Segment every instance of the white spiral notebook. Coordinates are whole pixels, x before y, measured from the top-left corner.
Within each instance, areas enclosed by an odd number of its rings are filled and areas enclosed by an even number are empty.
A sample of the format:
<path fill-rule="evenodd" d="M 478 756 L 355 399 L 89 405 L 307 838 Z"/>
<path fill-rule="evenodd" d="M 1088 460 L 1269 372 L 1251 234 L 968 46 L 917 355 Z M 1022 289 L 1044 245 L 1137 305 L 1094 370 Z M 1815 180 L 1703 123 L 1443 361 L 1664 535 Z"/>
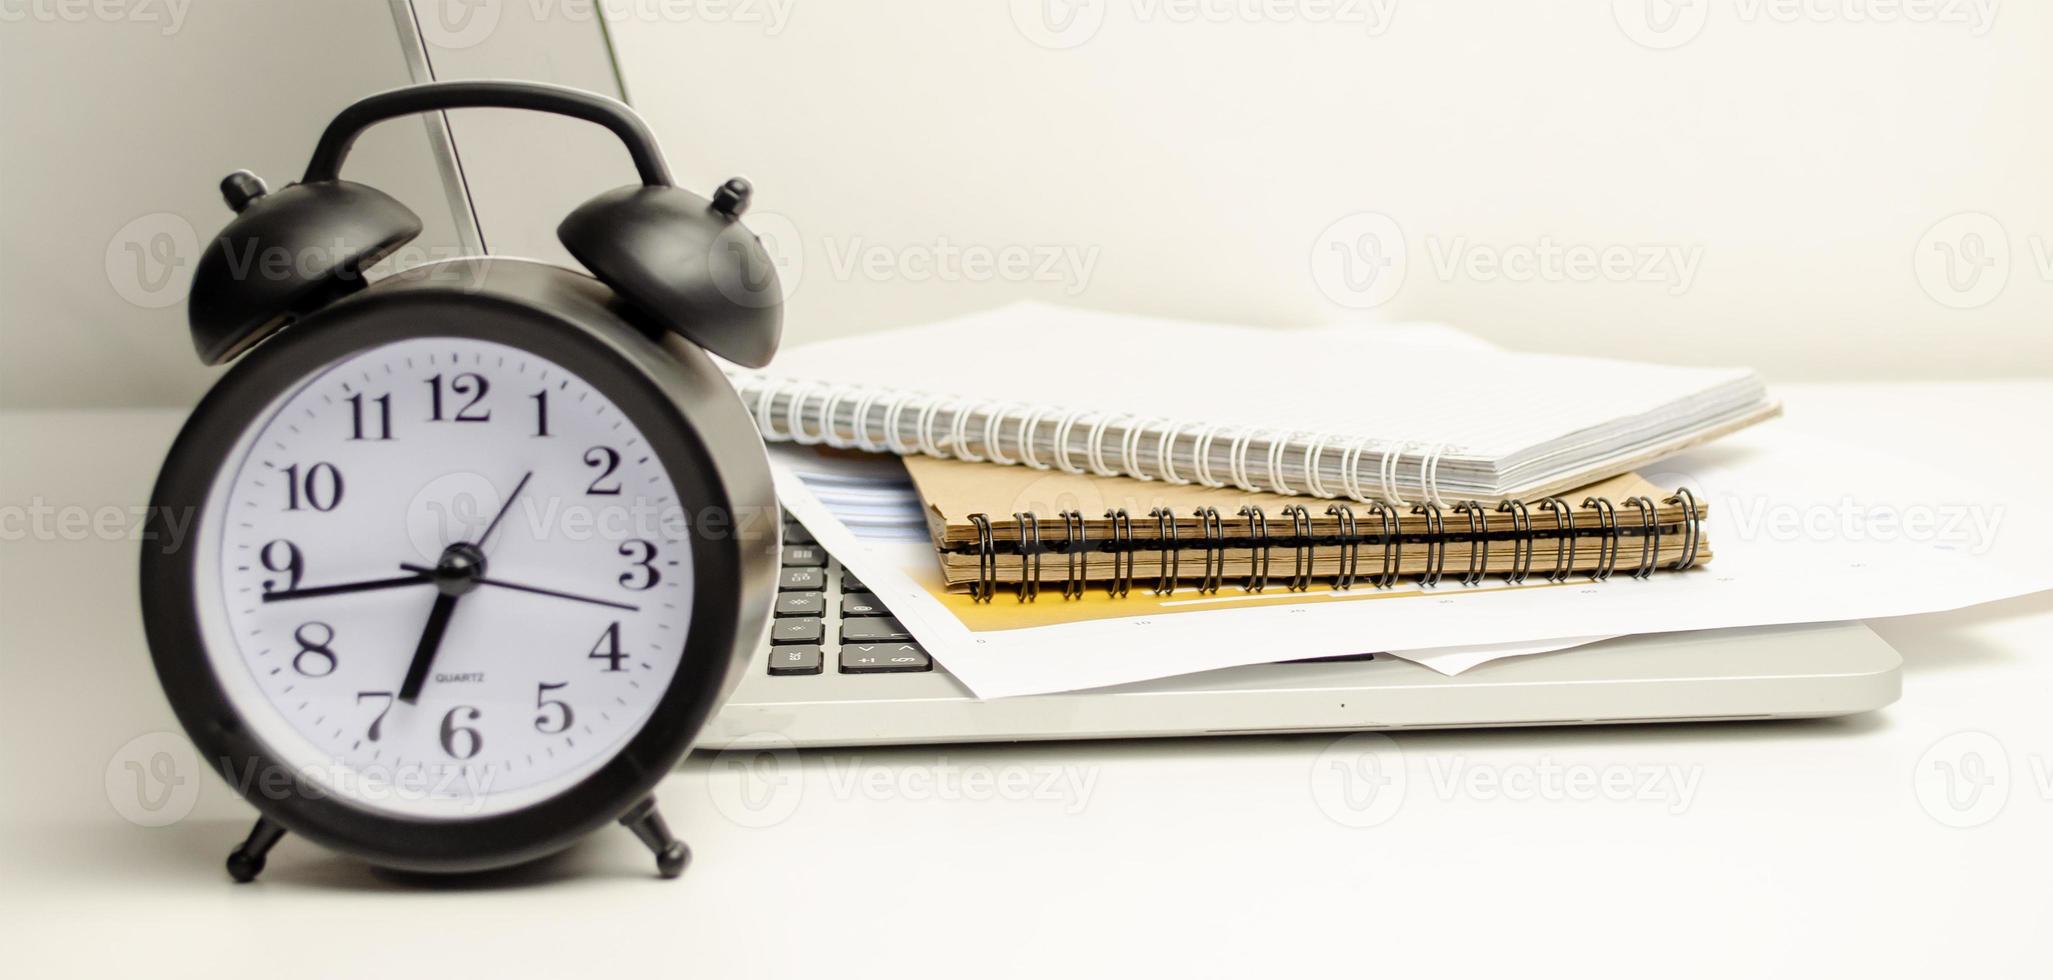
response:
<path fill-rule="evenodd" d="M 1747 369 L 1687 367 L 1504 351 L 1436 329 L 1354 325 L 1266 330 L 1023 304 L 952 320 L 790 348 L 763 372 L 730 371 L 766 439 L 801 443 L 1270 492 L 1396 503 L 1536 498 L 1596 482 L 1778 413 L 1759 375 Z"/>

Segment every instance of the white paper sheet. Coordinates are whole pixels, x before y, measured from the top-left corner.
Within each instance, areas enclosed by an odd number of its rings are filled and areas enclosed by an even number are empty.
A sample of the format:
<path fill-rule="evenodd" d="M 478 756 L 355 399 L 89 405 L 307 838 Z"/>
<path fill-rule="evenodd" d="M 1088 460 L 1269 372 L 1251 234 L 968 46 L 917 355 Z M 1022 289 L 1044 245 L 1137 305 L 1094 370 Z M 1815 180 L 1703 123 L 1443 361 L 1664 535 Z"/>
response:
<path fill-rule="evenodd" d="M 1567 650 L 1612 638 L 1607 635 L 1563 639 L 1414 650 L 1388 650 L 1390 656 L 1420 664 L 1447 676 L 1454 676 L 1481 665 L 1498 660 Z"/>
<path fill-rule="evenodd" d="M 839 525 L 788 467 L 780 467 L 780 488 L 790 509 L 895 611 L 915 636 L 979 697 L 996 697 L 1079 689 L 1275 660 L 1391 650 L 1425 650 L 1709 628 L 1873 618 L 1946 610 L 2051 588 L 2053 575 L 2042 568 L 2053 537 L 2025 493 L 1978 487 L 1921 465 L 1825 442 L 1776 422 L 1697 450 L 1646 472 L 1659 486 L 1688 485 L 1712 508 L 1707 532 L 1716 558 L 1699 570 L 1636 581 L 1621 574 L 1608 583 L 1513 587 L 1495 581 L 1468 590 L 1452 583 L 1430 591 L 1408 583 L 1370 600 L 1372 590 L 1301 594 L 1284 600 L 1217 595 L 1178 600 L 1173 612 L 1015 629 L 971 631 L 921 584 L 934 579 L 935 560 L 923 536 L 861 538 Z"/>

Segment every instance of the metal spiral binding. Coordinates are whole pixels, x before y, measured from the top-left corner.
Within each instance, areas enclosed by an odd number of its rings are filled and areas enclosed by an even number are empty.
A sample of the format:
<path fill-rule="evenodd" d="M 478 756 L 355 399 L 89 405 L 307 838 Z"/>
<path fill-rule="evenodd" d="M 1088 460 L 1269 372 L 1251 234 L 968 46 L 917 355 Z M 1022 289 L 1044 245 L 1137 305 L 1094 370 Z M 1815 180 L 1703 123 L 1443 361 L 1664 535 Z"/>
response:
<path fill-rule="evenodd" d="M 1296 545 L 1293 558 L 1293 571 L 1288 590 L 1296 592 L 1308 591 L 1313 577 L 1313 548 L 1315 543 L 1312 536 L 1312 523 L 1309 511 L 1303 506 L 1294 505 L 1286 508 L 1284 512 L 1292 521 L 1292 539 Z"/>
<path fill-rule="evenodd" d="M 1620 541 L 1619 535 L 1620 531 L 1615 508 L 1607 498 L 1591 496 L 1583 501 L 1582 508 L 1596 511 L 1601 535 L 1598 539 L 1599 553 L 1597 567 L 1590 573 L 1592 581 L 1599 582 L 1607 581 L 1613 572 L 1618 556 Z"/>
<path fill-rule="evenodd" d="M 1065 601 L 1080 598 L 1085 594 L 1088 565 L 1088 544 L 1084 519 L 1080 511 L 1066 510 L 1059 515 L 1064 525 L 1065 534 L 1064 551 L 1066 562 L 1066 575 L 1063 587 L 1063 597 Z"/>
<path fill-rule="evenodd" d="M 1276 492 L 1294 496 L 1296 492 L 1285 482 L 1283 456 L 1289 444 L 1289 440 L 1272 433 L 1267 454 L 1267 463 L 1270 481 Z"/>
<path fill-rule="evenodd" d="M 1024 417 L 1021 423 L 1017 446 L 1020 460 L 1031 469 L 1046 470 L 1051 467 L 1040 459 L 1035 449 L 1039 428 L 1044 419 L 1051 413 L 1044 407 L 1030 409 Z"/>
<path fill-rule="evenodd" d="M 1428 502 L 1415 505 L 1410 512 L 1416 516 L 1424 516 L 1426 520 L 1427 569 L 1421 574 L 1419 583 L 1422 588 L 1437 588 L 1444 569 L 1446 540 L 1445 535 L 1444 513 L 1437 503 Z"/>
<path fill-rule="evenodd" d="M 1638 519 L 1638 527 L 1626 527 L 1612 499 L 1592 495 L 1573 508 L 1560 496 L 1538 501 L 1537 510 L 1552 515 L 1555 552 L 1548 582 L 1567 583 L 1576 573 L 1579 537 L 1596 537 L 1598 552 L 1589 580 L 1607 582 L 1617 570 L 1627 535 L 1639 538 L 1638 560 L 1629 570 L 1632 578 L 1643 581 L 1662 568 L 1679 571 L 1693 568 L 1700 555 L 1702 523 L 1693 491 L 1682 487 L 1658 503 L 1650 496 L 1623 498 Z M 1361 553 L 1369 538 L 1351 505 L 1334 502 L 1323 511 L 1338 523 L 1335 536 L 1318 536 L 1311 512 L 1300 504 L 1285 507 L 1293 556 L 1286 589 L 1307 592 L 1317 578 L 1318 548 L 1330 543 L 1341 548 L 1331 588 L 1345 592 L 1362 580 Z M 1223 586 L 1230 548 L 1241 540 L 1228 537 L 1219 510 L 1206 506 L 1192 512 L 1198 522 L 1202 566 L 1196 587 L 1201 594 L 1216 594 Z M 1132 594 L 1140 546 L 1127 509 L 1106 510 L 1111 539 L 1099 549 L 1111 554 L 1112 566 L 1106 595 L 1121 599 Z M 1510 585 L 1524 585 L 1533 571 L 1541 533 L 1526 502 L 1506 499 L 1493 512 L 1509 515 L 1512 555 L 1504 579 Z M 1061 511 L 1063 527 L 1064 599 L 1079 599 L 1087 595 L 1092 549 L 1086 521 L 1080 511 Z M 1490 509 L 1478 500 L 1455 502 L 1451 511 L 1463 518 L 1470 549 L 1461 585 L 1480 586 L 1490 575 L 1491 546 Z M 1274 537 L 1263 508 L 1249 503 L 1236 512 L 1246 523 L 1251 565 L 1241 588 L 1250 593 L 1263 593 L 1274 573 Z M 1020 563 L 1019 602 L 1036 602 L 1042 581 L 1043 557 L 1053 546 L 1043 540 L 1036 513 L 1016 511 Z M 1437 588 L 1444 576 L 1449 539 L 1443 507 L 1427 501 L 1410 507 L 1409 513 L 1424 519 L 1425 568 L 1416 574 L 1420 588 Z M 1170 596 L 1180 587 L 1182 546 L 1175 512 L 1159 507 L 1149 510 L 1161 563 L 1152 593 Z M 1375 587 L 1387 590 L 1403 577 L 1402 546 L 1406 537 L 1396 507 L 1371 501 L 1369 515 L 1378 522 L 1383 551 L 1382 569 L 1368 578 Z M 999 586 L 998 552 L 993 525 L 987 514 L 977 513 L 966 518 L 975 532 L 976 576 L 969 589 L 974 602 L 991 603 Z M 1661 564 L 1662 506 L 1680 506 L 1682 543 L 1675 561 Z M 1593 513 L 1595 529 L 1577 526 L 1577 511 Z"/>
<path fill-rule="evenodd" d="M 1338 591 L 1350 590 L 1358 573 L 1361 539 L 1356 530 L 1355 518 L 1352 508 L 1342 504 L 1331 504 L 1324 513 L 1338 518 L 1339 526 L 1338 542 L 1344 548 L 1333 586 Z"/>
<path fill-rule="evenodd" d="M 1370 515 L 1379 519 L 1383 552 L 1381 573 L 1374 584 L 1377 589 L 1390 589 L 1401 575 L 1401 528 L 1399 516 L 1393 508 L 1381 502 L 1371 502 Z"/>
<path fill-rule="evenodd" d="M 1086 450 L 1086 462 L 1091 471 L 1099 476 L 1114 477 L 1121 475 L 1119 470 L 1106 463 L 1104 455 L 1104 435 L 1112 423 L 1120 421 L 1132 422 L 1132 415 L 1107 414 L 1099 417 L 1087 435 Z"/>
<path fill-rule="evenodd" d="M 1157 535 L 1155 540 L 1162 545 L 1157 585 L 1154 590 L 1156 595 L 1170 595 L 1176 590 L 1180 565 L 1180 552 L 1178 541 L 1177 525 L 1173 511 L 1167 508 L 1153 508 L 1149 514 L 1156 522 Z"/>
<path fill-rule="evenodd" d="M 1657 509 L 1651 498 L 1644 496 L 1629 498 L 1628 503 L 1638 511 L 1642 520 L 1642 544 L 1640 565 L 1631 573 L 1635 580 L 1646 580 L 1655 569 L 1659 551 L 1660 529 Z"/>
<path fill-rule="evenodd" d="M 973 601 L 981 603 L 989 603 L 995 594 L 997 582 L 996 556 L 995 545 L 990 522 L 986 514 L 979 513 L 969 515 L 968 519 L 977 533 L 978 576 L 971 589 Z"/>
<path fill-rule="evenodd" d="M 1022 406 L 1015 403 L 1008 403 L 998 407 L 987 416 L 983 429 L 983 442 L 991 462 L 1001 465 L 1014 465 L 1018 460 L 1005 456 L 1000 448 L 1002 444 L 1002 430 L 1008 414 L 1022 410 Z M 859 412 L 866 414 L 866 405 L 859 407 Z"/>
<path fill-rule="evenodd" d="M 826 426 L 823 421 L 817 434 L 808 434 L 805 430 L 804 424 L 806 402 L 816 391 L 824 393 L 831 398 L 834 388 L 822 382 L 812 382 L 801 388 L 792 403 L 790 423 L 787 427 L 793 442 L 802 445 L 816 445 L 825 441 Z"/>
<path fill-rule="evenodd" d="M 936 396 L 925 400 L 917 413 L 915 424 L 916 429 L 915 442 L 921 453 L 937 458 L 948 458 L 949 452 L 941 446 L 941 441 L 935 434 L 934 424 L 940 410 L 945 406 L 955 406 L 961 399 L 946 399 Z"/>
<path fill-rule="evenodd" d="M 1681 504 L 1685 510 L 1682 553 L 1671 569 L 1677 571 L 1687 570 L 1695 564 L 1700 538 L 1701 524 L 1694 495 L 1688 488 L 1678 488 L 1675 495 L 1668 497 L 1664 502 L 1670 504 Z"/>
<path fill-rule="evenodd" d="M 1159 419 L 1149 419 L 1144 422 L 1128 426 L 1122 436 L 1120 450 L 1120 460 L 1125 472 L 1144 481 L 1152 481 L 1155 477 L 1146 473 L 1139 461 L 1140 435 L 1156 426 L 1166 425 L 1167 420 Z"/>
<path fill-rule="evenodd" d="M 902 417 L 909 403 L 909 399 L 902 397 L 893 400 L 886 410 L 884 422 L 885 433 L 884 444 L 888 450 L 901 455 L 908 455 L 917 451 L 916 445 L 905 441 L 902 435 L 903 429 Z"/>
<path fill-rule="evenodd" d="M 1440 502 L 1436 474 L 1446 446 L 1361 438 L 1348 445 L 1341 436 L 1292 430 L 1213 426 L 1175 420 L 1000 402 L 975 397 L 838 384 L 816 379 L 776 378 L 731 368 L 727 373 L 766 440 L 876 450 L 1013 465 L 1188 483 L 1194 481 L 1176 473 L 1177 446 L 1188 443 L 1197 483 L 1292 495 L 1304 490 L 1317 497 L 1347 496 L 1364 505 L 1380 497 L 1396 507 L 1410 506 L 1393 493 L 1395 471 L 1416 455 L 1423 501 Z M 1381 489 L 1374 495 L 1362 485 L 1361 458 L 1366 451 L 1382 460 Z M 1336 494 L 1325 474 L 1324 461 L 1329 451 L 1345 451 L 1340 468 L 1343 489 Z M 1231 481 L 1215 476 L 1214 444 L 1223 437 L 1229 442 L 1225 458 Z M 1053 459 L 1044 458 L 1034 446 L 1045 424 L 1054 426 Z M 1148 441 L 1155 443 L 1152 465 L 1142 466 Z M 1085 465 L 1077 465 L 1078 436 L 1082 437 Z M 1301 486 L 1292 474 L 1299 465 L 1305 474 Z"/>
<path fill-rule="evenodd" d="M 820 441 L 833 448 L 847 448 L 840 439 L 836 419 L 841 403 L 852 395 L 858 394 L 856 389 L 845 387 L 831 389 L 821 410 Z"/>
<path fill-rule="evenodd" d="M 1540 503 L 1541 511 L 1553 513 L 1555 520 L 1555 565 L 1548 575 L 1549 582 L 1558 584 L 1568 581 L 1574 567 L 1577 541 L 1570 507 L 1564 499 L 1551 496 Z"/>
<path fill-rule="evenodd" d="M 1464 516 L 1467 520 L 1470 546 L 1468 567 L 1460 582 L 1465 588 L 1479 585 L 1487 574 L 1489 547 L 1485 505 L 1478 501 L 1459 501 L 1453 509 L 1456 514 Z"/>
<path fill-rule="evenodd" d="M 1521 585 L 1529 575 L 1535 546 L 1529 509 L 1522 500 L 1504 500 L 1497 509 L 1499 513 L 1510 514 L 1512 522 L 1512 569 L 1504 576 L 1508 585 Z"/>
<path fill-rule="evenodd" d="M 1248 519 L 1250 536 L 1250 570 L 1243 587 L 1247 593 L 1259 593 L 1265 590 L 1271 564 L 1272 540 L 1269 535 L 1264 512 L 1259 506 L 1242 506 L 1237 512 L 1238 516 Z"/>
<path fill-rule="evenodd" d="M 1105 511 L 1105 516 L 1111 523 L 1111 540 L 1108 545 L 1111 554 L 1113 574 L 1107 585 L 1108 597 L 1123 598 L 1128 595 L 1133 576 L 1135 558 L 1132 525 L 1128 512 L 1124 508 Z"/>
<path fill-rule="evenodd" d="M 869 434 L 870 430 L 867 422 L 870 410 L 883 393 L 879 390 L 869 390 L 858 402 L 855 409 L 856 431 L 853 448 L 869 452 L 886 452 L 886 446 L 871 439 Z"/>
<path fill-rule="evenodd" d="M 1016 512 L 1013 516 L 1019 530 L 1019 549 L 1021 564 L 1021 583 L 1018 598 L 1018 602 L 1029 602 L 1037 600 L 1041 575 L 1043 546 L 1040 536 L 1037 516 L 1030 512 Z"/>
<path fill-rule="evenodd" d="M 990 403 L 984 403 L 966 408 L 958 401 L 951 403 L 951 419 L 948 429 L 948 444 L 957 458 L 969 462 L 984 462 L 986 456 L 970 451 L 968 425 L 977 409 L 987 407 Z"/>
<path fill-rule="evenodd" d="M 1204 543 L 1204 567 L 1197 590 L 1203 594 L 1216 593 L 1220 587 L 1225 561 L 1225 544 L 1221 519 L 1216 507 L 1204 507 L 1196 510 L 1195 515 L 1199 520 L 1200 530 Z"/>

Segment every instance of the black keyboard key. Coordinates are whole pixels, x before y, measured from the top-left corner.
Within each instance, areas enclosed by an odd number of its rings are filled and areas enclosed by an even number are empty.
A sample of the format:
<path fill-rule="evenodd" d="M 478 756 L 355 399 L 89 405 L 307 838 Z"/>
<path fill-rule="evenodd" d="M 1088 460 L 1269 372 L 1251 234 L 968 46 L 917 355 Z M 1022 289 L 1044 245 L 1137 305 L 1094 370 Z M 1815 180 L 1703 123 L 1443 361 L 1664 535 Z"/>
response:
<path fill-rule="evenodd" d="M 841 590 L 844 594 L 869 591 L 865 585 L 844 569 L 841 586 Z"/>
<path fill-rule="evenodd" d="M 823 651 L 819 645 L 788 645 L 773 648 L 770 655 L 768 673 L 777 676 L 820 674 L 823 669 Z"/>
<path fill-rule="evenodd" d="M 932 671 L 932 660 L 920 646 L 910 643 L 845 645 L 840 653 L 839 664 L 842 673 L 891 673 Z"/>
<path fill-rule="evenodd" d="M 805 567 L 824 567 L 827 559 L 826 551 L 816 545 L 797 545 L 784 547 L 782 555 L 782 564 L 786 569 Z"/>
<path fill-rule="evenodd" d="M 826 576 L 823 570 L 818 568 L 787 568 L 780 571 L 779 590 L 784 591 L 818 591 L 826 586 Z"/>
<path fill-rule="evenodd" d="M 887 615 L 888 611 L 875 595 L 867 592 L 845 594 L 842 598 L 841 607 L 842 614 L 846 617 L 880 616 Z"/>
<path fill-rule="evenodd" d="M 773 644 L 820 644 L 824 636 L 824 621 L 819 618 L 788 618 L 774 621 L 770 631 Z"/>
<path fill-rule="evenodd" d="M 789 545 L 805 545 L 814 544 L 816 540 L 809 530 L 802 525 L 794 522 L 788 522 L 783 527 L 784 541 Z"/>
<path fill-rule="evenodd" d="M 842 622 L 841 637 L 843 643 L 886 643 L 910 640 L 910 635 L 897 619 L 889 617 L 846 619 Z"/>
<path fill-rule="evenodd" d="M 826 605 L 824 593 L 816 591 L 810 592 L 784 592 L 777 597 L 775 605 L 775 615 L 779 617 L 802 616 L 818 617 L 824 615 Z"/>

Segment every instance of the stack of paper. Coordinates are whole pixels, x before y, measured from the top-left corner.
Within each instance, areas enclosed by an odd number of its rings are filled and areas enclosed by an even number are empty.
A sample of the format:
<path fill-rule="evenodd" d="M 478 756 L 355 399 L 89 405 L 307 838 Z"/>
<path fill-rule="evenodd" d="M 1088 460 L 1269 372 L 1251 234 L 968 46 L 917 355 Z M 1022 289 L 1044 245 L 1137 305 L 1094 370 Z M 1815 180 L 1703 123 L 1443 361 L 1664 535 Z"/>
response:
<path fill-rule="evenodd" d="M 1018 307 L 978 320 L 796 350 L 778 362 L 779 377 L 737 375 L 737 382 L 772 440 L 779 492 L 788 510 L 880 598 L 943 665 L 980 697 L 998 697 L 1088 688 L 1279 660 L 1387 652 L 1452 673 L 1507 656 L 1559 650 L 1615 635 L 1880 617 L 1948 609 L 2053 587 L 2041 558 L 2046 535 L 1993 534 L 2007 506 L 1941 473 L 1806 438 L 1782 424 L 1748 427 L 1779 411 L 1752 374 L 1505 354 L 1441 328 L 1265 334 Z M 1938 501 L 1965 514 L 1944 535 L 1868 534 L 1865 522 L 1825 519 L 1851 508 L 1881 516 L 1930 511 Z M 1203 571 L 1195 583 L 1160 543 L 1195 541 Z M 1556 520 L 1580 548 L 1612 548 L 1604 558 L 1538 535 Z M 1378 580 L 1386 557 L 1404 574 Z M 1027 581 L 1050 593 L 1024 603 Z"/>

